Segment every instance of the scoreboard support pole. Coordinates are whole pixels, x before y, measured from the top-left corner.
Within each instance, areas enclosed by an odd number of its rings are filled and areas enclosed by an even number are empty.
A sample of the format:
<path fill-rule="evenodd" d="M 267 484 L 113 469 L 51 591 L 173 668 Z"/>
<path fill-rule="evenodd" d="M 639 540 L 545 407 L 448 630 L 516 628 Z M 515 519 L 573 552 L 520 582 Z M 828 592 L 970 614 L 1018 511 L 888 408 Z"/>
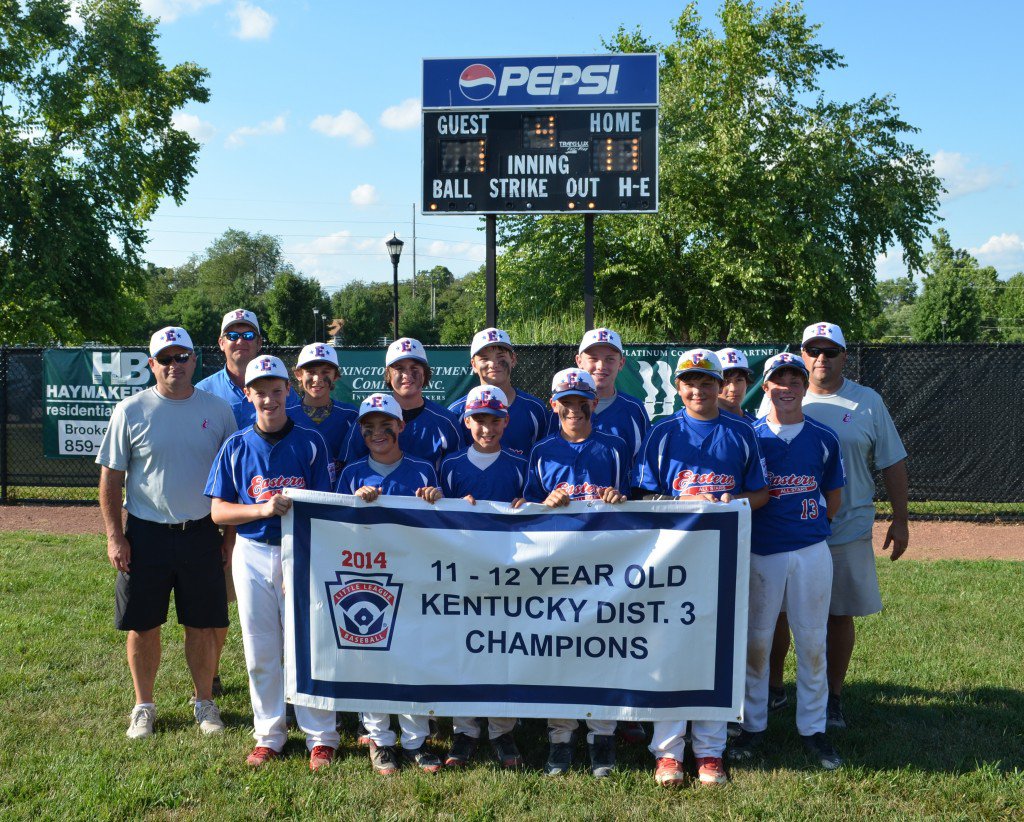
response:
<path fill-rule="evenodd" d="M 593 330 L 594 326 L 594 292 L 595 288 L 594 275 L 594 214 L 584 214 L 584 232 L 585 236 L 584 255 L 583 289 L 584 295 L 585 331 Z"/>
<path fill-rule="evenodd" d="M 486 303 L 487 323 L 488 327 L 496 327 L 498 314 L 496 291 L 496 214 L 487 214 L 485 217 L 486 225 Z"/>

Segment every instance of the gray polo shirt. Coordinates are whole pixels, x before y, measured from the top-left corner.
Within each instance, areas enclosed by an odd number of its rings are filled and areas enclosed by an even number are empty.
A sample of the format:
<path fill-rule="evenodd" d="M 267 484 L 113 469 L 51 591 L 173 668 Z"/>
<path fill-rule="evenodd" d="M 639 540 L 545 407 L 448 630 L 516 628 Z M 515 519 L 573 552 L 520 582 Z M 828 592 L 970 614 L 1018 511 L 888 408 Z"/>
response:
<path fill-rule="evenodd" d="M 886 406 L 877 391 L 845 378 L 838 392 L 826 395 L 807 393 L 801 405 L 805 414 L 833 429 L 839 437 L 846 471 L 846 485 L 843 489 L 841 508 L 832 523 L 832 536 L 827 541 L 831 544 L 842 544 L 870 536 L 875 514 L 873 499 L 875 486 L 873 472 L 884 469 L 906 458 L 907 453 Z"/>
<path fill-rule="evenodd" d="M 187 400 L 172 400 L 161 395 L 155 386 L 117 403 L 95 461 L 114 470 L 127 471 L 125 508 L 134 517 L 160 523 L 176 523 L 203 518 L 210 513 L 210 499 L 203 494 L 211 466 L 222 444 L 236 429 L 235 417 L 229 405 L 223 400 L 205 391 L 197 390 Z"/>

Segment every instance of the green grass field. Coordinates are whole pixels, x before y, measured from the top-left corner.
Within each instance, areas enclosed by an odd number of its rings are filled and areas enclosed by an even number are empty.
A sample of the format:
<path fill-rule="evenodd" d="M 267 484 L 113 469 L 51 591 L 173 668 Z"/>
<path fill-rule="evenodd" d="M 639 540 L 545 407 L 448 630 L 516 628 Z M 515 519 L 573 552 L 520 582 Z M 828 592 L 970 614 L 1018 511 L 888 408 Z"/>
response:
<path fill-rule="evenodd" d="M 252 744 L 248 694 L 238 631 L 232 632 L 221 669 L 228 692 L 220 702 L 229 731 L 220 738 L 201 738 L 191 716 L 180 629 L 171 624 L 165 632 L 164 662 L 157 683 L 157 734 L 151 739 L 131 742 L 124 735 L 132 699 L 122 635 L 113 629 L 113 577 L 101 538 L 0 533 L 0 692 L 8 716 L 0 726 L 0 818 L 241 819 L 260 817 L 325 817 L 349 819 L 634 819 L 671 818 L 844 819 L 865 818 L 1018 819 L 1024 816 L 1024 608 L 1024 564 L 1007 562 L 879 562 L 887 610 L 859 622 L 859 641 L 844 700 L 852 729 L 832 736 L 847 765 L 833 774 L 813 769 L 801 752 L 790 708 L 771 718 L 769 750 L 762 760 L 733 768 L 730 786 L 669 792 L 653 784 L 651 758 L 642 749 L 620 747 L 620 772 L 598 783 L 584 770 L 555 781 L 538 773 L 546 753 L 542 722 L 530 720 L 518 735 L 531 769 L 519 774 L 500 772 L 486 757 L 467 771 L 430 776 L 406 771 L 389 781 L 375 776 L 350 732 L 343 736 L 340 762 L 316 775 L 308 773 L 304 744 L 293 734 L 285 759 L 253 773 L 243 763 Z"/>

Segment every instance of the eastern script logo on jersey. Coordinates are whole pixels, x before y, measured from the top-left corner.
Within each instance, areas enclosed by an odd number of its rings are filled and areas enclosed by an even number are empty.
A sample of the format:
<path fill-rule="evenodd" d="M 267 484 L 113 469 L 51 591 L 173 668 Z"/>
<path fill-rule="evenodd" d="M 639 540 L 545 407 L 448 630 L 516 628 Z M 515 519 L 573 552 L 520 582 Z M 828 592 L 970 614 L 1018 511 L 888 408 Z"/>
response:
<path fill-rule="evenodd" d="M 336 575 L 336 580 L 325 582 L 337 647 L 341 650 L 350 649 L 387 651 L 390 647 L 403 584 L 393 583 L 391 574 L 366 574 L 338 571 Z"/>
<path fill-rule="evenodd" d="M 601 486 L 587 482 L 577 484 L 573 484 L 565 482 L 560 482 L 555 486 L 553 490 L 562 490 L 566 492 L 572 500 L 600 500 L 603 493 L 607 486 Z"/>
<path fill-rule="evenodd" d="M 276 494 L 280 494 L 285 488 L 306 488 L 304 477 L 279 475 L 278 477 L 266 478 L 261 475 L 256 475 L 252 479 L 248 487 L 249 496 L 255 501 L 266 501 Z"/>
<path fill-rule="evenodd" d="M 790 474 L 786 475 L 778 475 L 768 472 L 769 493 L 772 497 L 777 498 L 788 495 L 812 492 L 819 488 L 815 476 Z"/>
<path fill-rule="evenodd" d="M 673 490 L 677 492 L 679 496 L 698 495 L 705 493 L 718 493 L 731 491 L 736 487 L 735 479 L 732 475 L 707 472 L 699 474 L 687 469 L 680 472 L 672 483 Z"/>

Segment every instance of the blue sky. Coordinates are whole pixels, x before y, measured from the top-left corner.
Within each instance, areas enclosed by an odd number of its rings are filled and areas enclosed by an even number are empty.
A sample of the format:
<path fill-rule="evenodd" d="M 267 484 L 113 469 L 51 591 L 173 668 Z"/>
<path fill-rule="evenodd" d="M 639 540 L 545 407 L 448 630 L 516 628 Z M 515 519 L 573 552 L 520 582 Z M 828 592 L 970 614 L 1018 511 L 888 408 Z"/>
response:
<path fill-rule="evenodd" d="M 191 60 L 210 70 L 211 103 L 187 107 L 177 122 L 204 144 L 184 204 L 164 203 L 151 223 L 147 258 L 158 265 L 177 265 L 203 250 L 229 227 L 278 235 L 289 261 L 332 291 L 353 279 L 390 280 L 391 268 L 382 242 L 395 230 L 407 242 L 400 269 L 403 278 L 412 274 L 413 203 L 417 203 L 417 269 L 443 264 L 459 276 L 483 263 L 484 247 L 480 219 L 419 215 L 421 62 L 423 58 L 600 53 L 602 37 L 638 25 L 654 40 L 666 41 L 683 2 L 626 3 L 601 0 L 562 4 L 532 0 L 488 5 L 464 2 L 353 3 L 341 0 L 142 0 L 143 9 L 160 20 L 160 48 L 167 64 Z M 1006 276 L 1024 269 L 1024 207 L 1021 96 L 1024 74 L 1018 51 L 1024 4 L 987 0 L 971 3 L 812 0 L 804 5 L 809 20 L 821 24 L 818 41 L 843 53 L 849 67 L 821 78 L 828 97 L 848 100 L 872 94 L 892 93 L 904 118 L 921 130 L 910 139 L 931 156 L 947 188 L 940 215 L 954 242 Z M 904 273 L 898 250 L 879 260 L 880 278 Z M 699 2 L 705 22 L 712 24 L 718 2 Z"/>

